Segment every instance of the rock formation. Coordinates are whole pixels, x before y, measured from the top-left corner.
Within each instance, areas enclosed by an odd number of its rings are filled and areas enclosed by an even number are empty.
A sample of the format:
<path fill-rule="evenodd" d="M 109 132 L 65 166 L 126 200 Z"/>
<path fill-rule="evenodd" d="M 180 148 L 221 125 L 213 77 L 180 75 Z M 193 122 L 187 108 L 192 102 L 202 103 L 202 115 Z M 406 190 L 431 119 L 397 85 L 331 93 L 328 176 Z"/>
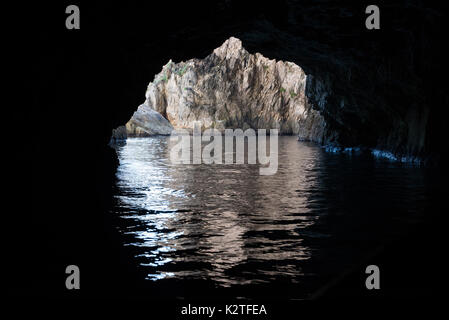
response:
<path fill-rule="evenodd" d="M 111 140 L 112 143 L 118 141 L 127 139 L 127 137 L 143 137 L 155 135 L 168 135 L 173 131 L 173 126 L 159 113 L 150 108 L 145 104 L 141 104 L 131 119 L 123 126 L 113 129 Z"/>
<path fill-rule="evenodd" d="M 140 136 L 163 135 L 169 135 L 173 129 L 173 126 L 159 113 L 155 111 L 146 104 L 141 104 L 138 108 L 131 119 L 126 125 L 126 132 L 128 136 Z"/>
<path fill-rule="evenodd" d="M 192 59 L 185 62 L 175 63 L 170 60 L 148 86 L 145 103 L 140 106 L 126 125 L 127 136 L 143 136 L 157 134 L 168 134 L 172 131 L 170 124 L 163 121 L 162 115 L 176 128 L 193 128 L 193 121 L 201 121 L 204 129 L 214 127 L 267 129 L 278 128 L 281 134 L 298 134 L 301 139 L 321 142 L 325 124 L 318 111 L 312 109 L 305 95 L 306 75 L 302 69 L 294 63 L 271 60 L 258 53 L 250 54 L 242 46 L 242 42 L 238 39 L 231 37 L 204 59 Z"/>

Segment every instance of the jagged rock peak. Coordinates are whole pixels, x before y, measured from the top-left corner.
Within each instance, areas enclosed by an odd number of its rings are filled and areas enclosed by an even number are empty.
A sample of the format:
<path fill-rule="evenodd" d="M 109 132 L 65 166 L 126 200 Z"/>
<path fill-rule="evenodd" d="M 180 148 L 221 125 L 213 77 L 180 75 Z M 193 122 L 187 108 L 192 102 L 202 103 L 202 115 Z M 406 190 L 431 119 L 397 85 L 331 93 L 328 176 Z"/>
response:
<path fill-rule="evenodd" d="M 234 37 L 231 37 L 225 41 L 221 46 L 217 48 L 213 51 L 215 55 L 224 59 L 227 59 L 239 57 L 242 53 L 247 53 L 247 51 L 243 48 L 241 40 Z"/>

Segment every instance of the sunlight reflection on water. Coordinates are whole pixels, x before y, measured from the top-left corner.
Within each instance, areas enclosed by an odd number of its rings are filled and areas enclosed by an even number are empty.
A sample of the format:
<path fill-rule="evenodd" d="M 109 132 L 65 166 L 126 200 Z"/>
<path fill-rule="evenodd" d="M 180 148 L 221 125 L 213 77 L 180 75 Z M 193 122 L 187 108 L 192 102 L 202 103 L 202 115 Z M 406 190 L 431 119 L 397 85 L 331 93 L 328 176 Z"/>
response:
<path fill-rule="evenodd" d="M 274 176 L 260 176 L 258 165 L 239 165 L 171 164 L 169 154 L 171 143 L 168 137 L 129 138 L 126 143 L 116 148 L 120 163 L 117 173 L 116 213 L 120 216 L 119 229 L 123 236 L 123 245 L 135 248 L 135 263 L 146 270 L 146 279 L 156 281 L 167 279 L 196 279 L 212 281 L 219 286 L 272 283 L 280 280 L 295 283 L 324 274 L 333 274 L 337 265 L 341 268 L 371 248 L 409 224 L 417 221 L 416 216 L 420 211 L 420 201 L 424 201 L 422 171 L 412 168 L 398 167 L 390 163 L 326 153 L 315 145 L 297 141 L 296 137 L 279 137 L 279 168 Z"/>
<path fill-rule="evenodd" d="M 301 244 L 300 230 L 312 224 L 317 217 L 308 215 L 306 193 L 316 185 L 316 176 L 312 173 L 321 149 L 301 145 L 298 149 L 298 143 L 294 137 L 281 138 L 280 148 L 286 151 L 279 155 L 280 165 L 277 174 L 273 176 L 259 176 L 258 165 L 172 165 L 168 158 L 170 140 L 166 138 L 131 139 L 117 150 L 120 161 L 117 176 L 120 193 L 117 197 L 122 218 L 129 221 L 123 231 L 129 240 L 124 245 L 140 247 L 145 252 L 137 256 L 141 265 L 154 268 L 147 278 L 157 280 L 166 277 L 206 277 L 226 286 L 244 280 L 242 275 L 228 276 L 226 271 L 249 262 L 271 262 L 276 265 L 283 261 L 282 273 L 293 276 L 301 272 L 292 262 L 309 258 L 310 253 L 307 247 Z M 275 275 L 277 271 L 270 266 L 269 270 L 259 270 L 261 278 L 253 277 L 252 282 L 266 281 L 266 275 Z M 165 271 L 164 266 L 169 269 L 171 264 L 186 265 L 187 271 L 175 266 L 176 272 Z M 198 264 L 198 270 L 188 270 L 191 262 Z M 300 187 L 304 188 L 303 196 L 298 195 L 296 191 Z"/>

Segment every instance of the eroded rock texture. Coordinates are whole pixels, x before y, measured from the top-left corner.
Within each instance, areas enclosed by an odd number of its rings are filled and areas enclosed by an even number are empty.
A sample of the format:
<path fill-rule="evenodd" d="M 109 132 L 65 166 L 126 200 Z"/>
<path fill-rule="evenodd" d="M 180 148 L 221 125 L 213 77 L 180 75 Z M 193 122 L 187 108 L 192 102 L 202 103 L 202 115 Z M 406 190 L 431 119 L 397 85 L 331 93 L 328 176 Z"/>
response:
<path fill-rule="evenodd" d="M 155 113 L 153 109 L 166 117 L 175 128 L 192 128 L 195 121 L 201 121 L 204 128 L 221 127 L 230 128 L 279 129 L 281 134 L 297 134 L 303 139 L 321 142 L 326 124 L 318 111 L 312 109 L 305 95 L 306 75 L 300 67 L 293 63 L 268 59 L 259 53 L 251 54 L 243 48 L 242 43 L 239 39 L 231 37 L 204 59 L 192 59 L 185 62 L 175 63 L 170 60 L 148 86 L 145 103 L 140 106 L 126 126 L 128 136 L 142 136 L 154 134 L 169 134 L 170 130 L 160 132 L 160 118 L 155 116 L 151 118 L 144 116 L 149 113 Z"/>

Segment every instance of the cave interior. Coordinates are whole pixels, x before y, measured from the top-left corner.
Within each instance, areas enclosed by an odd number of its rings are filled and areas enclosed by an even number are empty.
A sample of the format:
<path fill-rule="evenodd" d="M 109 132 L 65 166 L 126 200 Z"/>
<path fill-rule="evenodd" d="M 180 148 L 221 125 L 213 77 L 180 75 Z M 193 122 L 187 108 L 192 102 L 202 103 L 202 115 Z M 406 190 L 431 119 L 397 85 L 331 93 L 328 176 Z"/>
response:
<path fill-rule="evenodd" d="M 232 1 L 159 2 L 157 6 L 152 2 L 139 3 L 130 1 L 123 3 L 81 3 L 81 30 L 66 30 L 64 23 L 65 4 L 36 6 L 28 13 L 23 13 L 37 28 L 17 28 L 21 34 L 15 41 L 19 52 L 17 56 L 27 98 L 24 107 L 17 107 L 15 118 L 22 124 L 15 136 L 21 143 L 16 146 L 17 163 L 22 169 L 15 180 L 13 199 L 20 213 L 12 217 L 11 225 L 17 225 L 26 237 L 14 236 L 10 273 L 15 291 L 27 294 L 44 293 L 50 296 L 94 296 L 99 294 L 126 295 L 131 290 L 135 296 L 158 295 L 140 284 L 138 277 L 120 263 L 127 255 L 111 230 L 112 218 L 108 212 L 117 164 L 114 150 L 107 145 L 113 129 L 125 123 L 143 100 L 148 83 L 169 59 L 177 62 L 206 56 L 231 36 L 239 38 L 250 53 L 259 52 L 268 58 L 295 62 L 310 76 L 307 91 L 311 100 L 326 93 L 326 102 L 315 101 L 315 107 L 322 112 L 330 129 L 326 142 L 349 146 L 378 147 L 395 153 L 426 159 L 426 165 L 440 169 L 447 159 L 447 90 L 439 82 L 444 78 L 447 56 L 444 49 L 445 9 L 424 1 L 377 1 L 381 11 L 381 30 L 367 30 L 364 25 L 367 1 Z M 390 276 L 399 282 L 417 271 L 428 274 L 428 279 L 416 282 L 415 290 L 432 290 L 437 272 L 439 246 L 430 245 L 439 241 L 437 231 L 440 211 L 433 203 L 429 212 L 429 225 L 388 249 L 388 264 L 403 261 L 410 262 L 410 270 Z M 83 279 L 86 289 L 80 293 L 67 292 L 55 274 L 63 276 L 65 265 L 75 262 L 84 270 Z M 426 249 L 427 262 L 415 262 L 416 251 Z M 20 188 L 29 185 L 31 197 L 25 204 Z M 24 277 L 30 270 L 30 261 L 40 261 L 33 269 L 38 276 Z M 435 184 L 435 192 L 443 194 L 443 184 Z M 357 289 L 349 287 L 349 293 L 356 295 Z"/>

